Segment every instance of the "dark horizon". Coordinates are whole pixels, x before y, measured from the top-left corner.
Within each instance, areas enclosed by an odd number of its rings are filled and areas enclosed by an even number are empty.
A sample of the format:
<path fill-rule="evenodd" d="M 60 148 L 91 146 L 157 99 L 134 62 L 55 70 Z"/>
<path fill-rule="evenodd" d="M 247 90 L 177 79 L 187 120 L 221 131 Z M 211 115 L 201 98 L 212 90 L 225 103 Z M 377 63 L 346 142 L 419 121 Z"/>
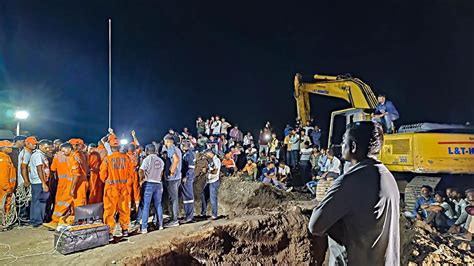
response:
<path fill-rule="evenodd" d="M 186 126 L 193 131 L 196 116 L 206 117 L 216 114 L 226 117 L 232 124 L 238 123 L 243 131 L 257 131 L 269 119 L 280 132 L 285 124 L 294 122 L 296 108 L 293 96 L 293 76 L 298 72 L 309 77 L 316 73 L 334 75 L 350 73 L 370 85 L 376 93 L 384 92 L 397 107 L 401 115 L 398 125 L 425 121 L 463 124 L 473 120 L 474 78 L 471 73 L 474 65 L 474 1 L 422 1 L 403 5 L 398 2 L 351 3 L 341 4 L 324 2 L 301 5 L 275 2 L 271 4 L 257 3 L 252 4 L 166 3 L 143 1 L 85 1 L 79 2 L 6 0 L 0 3 L 0 121 L 0 128 L 14 129 L 13 112 L 17 106 L 28 110 L 32 115 L 21 127 L 40 137 L 61 138 L 83 137 L 87 142 L 94 142 L 107 133 L 108 68 L 107 21 L 109 17 L 113 19 L 113 127 L 120 136 L 134 129 L 143 142 L 159 139 L 169 127 L 179 130 Z M 348 107 L 347 103 L 336 99 L 312 96 L 312 113 L 323 129 L 327 130 L 331 111 Z"/>

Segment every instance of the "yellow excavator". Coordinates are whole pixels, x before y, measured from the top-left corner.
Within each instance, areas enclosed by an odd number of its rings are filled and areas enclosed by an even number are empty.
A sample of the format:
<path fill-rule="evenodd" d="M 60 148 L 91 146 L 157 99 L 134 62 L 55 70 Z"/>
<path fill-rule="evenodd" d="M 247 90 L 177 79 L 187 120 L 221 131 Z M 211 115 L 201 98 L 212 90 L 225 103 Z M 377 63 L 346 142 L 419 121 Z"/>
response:
<path fill-rule="evenodd" d="M 448 178 L 452 180 L 463 179 L 461 183 L 470 185 L 474 187 L 474 140 L 474 128 L 469 126 L 431 123 L 419 123 L 400 126 L 396 133 L 384 135 L 384 144 L 379 158 L 396 177 L 400 192 L 404 194 L 406 207 L 412 207 L 418 195 L 422 185 L 431 185 L 434 189 L 443 178 Z M 335 117 L 343 115 L 346 119 L 346 124 L 353 122 L 371 120 L 371 114 L 377 106 L 377 99 L 370 86 L 360 80 L 349 75 L 332 76 L 316 74 L 310 82 L 303 82 L 301 74 L 296 74 L 294 81 L 294 95 L 297 105 L 297 113 L 303 124 L 310 119 L 310 94 L 333 97 L 343 99 L 352 106 L 346 109 L 333 111 L 331 115 L 328 140 L 328 147 L 332 145 Z"/>

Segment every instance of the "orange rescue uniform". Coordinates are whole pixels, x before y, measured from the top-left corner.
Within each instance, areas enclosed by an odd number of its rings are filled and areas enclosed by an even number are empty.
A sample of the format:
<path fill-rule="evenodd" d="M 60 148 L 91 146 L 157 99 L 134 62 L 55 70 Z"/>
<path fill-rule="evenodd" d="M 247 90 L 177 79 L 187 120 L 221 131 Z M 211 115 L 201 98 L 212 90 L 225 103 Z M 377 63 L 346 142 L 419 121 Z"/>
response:
<path fill-rule="evenodd" d="M 12 202 L 11 201 L 11 194 L 8 193 L 13 193 L 16 185 L 16 170 L 12 162 L 10 157 L 6 153 L 0 152 L 0 203 L 7 194 L 8 194 L 4 208 L 7 214 L 10 210 Z"/>
<path fill-rule="evenodd" d="M 89 198 L 88 203 L 91 204 L 95 203 L 99 203 L 103 201 L 103 196 L 104 184 L 99 176 L 100 170 L 101 160 L 102 162 L 101 156 L 99 152 L 95 150 L 92 150 L 88 157 L 89 168 L 90 172 L 89 187 Z"/>
<path fill-rule="evenodd" d="M 108 225 L 111 235 L 115 229 L 115 214 L 118 210 L 119 216 L 119 220 L 122 230 L 128 230 L 130 222 L 130 206 L 131 200 L 130 195 L 132 188 L 132 165 L 128 156 L 119 152 L 113 152 L 113 154 L 107 156 L 100 165 L 100 179 L 105 183 L 103 203 L 104 201 L 104 222 Z"/>
<path fill-rule="evenodd" d="M 52 217 L 52 223 L 58 223 L 60 218 L 65 215 L 68 211 L 72 200 L 69 193 L 72 182 L 72 177 L 70 171 L 68 161 L 68 157 L 62 152 L 60 151 L 55 154 L 51 166 L 51 171 L 56 172 L 58 181 L 57 189 L 56 193 L 54 209 Z"/>
<path fill-rule="evenodd" d="M 72 155 L 68 157 L 68 165 L 72 179 L 71 184 L 72 187 L 75 177 L 77 180 L 75 191 L 75 197 L 71 198 L 73 207 L 82 206 L 87 205 L 87 197 L 88 183 L 87 179 L 88 167 L 87 156 L 81 151 L 75 151 Z M 68 193 L 70 192 L 70 188 L 67 192 Z"/>
<path fill-rule="evenodd" d="M 131 175 L 132 181 L 132 191 L 131 195 L 136 205 L 140 202 L 140 186 L 138 177 L 138 173 L 139 157 L 140 151 L 138 148 L 133 152 L 128 152 L 126 153 L 128 156 L 131 162 L 132 172 L 132 177 Z"/>

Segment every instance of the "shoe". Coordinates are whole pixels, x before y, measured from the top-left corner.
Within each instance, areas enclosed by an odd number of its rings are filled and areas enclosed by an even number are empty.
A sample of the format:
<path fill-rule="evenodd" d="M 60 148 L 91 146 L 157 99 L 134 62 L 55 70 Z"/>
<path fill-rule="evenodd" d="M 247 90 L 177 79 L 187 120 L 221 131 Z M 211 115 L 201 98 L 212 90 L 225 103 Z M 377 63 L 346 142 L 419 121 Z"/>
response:
<path fill-rule="evenodd" d="M 196 222 L 192 219 L 188 219 L 190 220 L 184 220 L 180 221 L 180 224 L 187 224 Z"/>
<path fill-rule="evenodd" d="M 217 220 L 219 218 L 215 216 L 213 216 L 212 215 L 211 220 Z"/>
<path fill-rule="evenodd" d="M 293 187 L 289 187 L 291 188 L 286 189 L 286 192 L 291 192 L 293 189 Z"/>
<path fill-rule="evenodd" d="M 42 225 L 47 228 L 47 229 L 51 231 L 55 231 L 58 226 L 58 223 L 48 222 L 50 223 L 43 223 Z"/>
<path fill-rule="evenodd" d="M 159 226 L 159 229 L 157 230 L 164 230 L 164 227 L 163 226 Z"/>
<path fill-rule="evenodd" d="M 140 232 L 140 234 L 147 234 L 148 233 L 147 229 L 141 229 Z"/>
<path fill-rule="evenodd" d="M 114 240 L 114 235 L 113 234 L 109 234 L 109 242 L 113 242 Z"/>
<path fill-rule="evenodd" d="M 164 225 L 165 228 L 174 227 L 176 227 L 180 225 L 178 221 L 173 221 L 175 222 L 170 222 Z"/>
<path fill-rule="evenodd" d="M 128 230 L 122 230 L 122 237 L 128 237 L 129 235 L 129 234 Z"/>

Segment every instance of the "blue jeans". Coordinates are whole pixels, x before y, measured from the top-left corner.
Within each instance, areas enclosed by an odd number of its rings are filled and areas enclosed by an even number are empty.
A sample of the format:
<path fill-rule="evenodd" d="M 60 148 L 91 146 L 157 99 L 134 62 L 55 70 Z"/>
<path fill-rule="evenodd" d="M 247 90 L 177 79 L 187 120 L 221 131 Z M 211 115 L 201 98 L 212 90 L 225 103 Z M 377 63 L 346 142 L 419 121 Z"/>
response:
<path fill-rule="evenodd" d="M 31 184 L 31 191 L 32 197 L 30 209 L 30 224 L 33 226 L 41 226 L 44 220 L 47 200 L 49 197 L 49 192 L 43 192 L 42 185 L 43 184 Z"/>
<path fill-rule="evenodd" d="M 272 184 L 277 188 L 280 189 L 285 189 L 286 191 L 286 186 L 280 182 L 275 178 L 272 178 L 264 177 L 262 181 L 263 183 Z"/>
<path fill-rule="evenodd" d="M 297 166 L 298 162 L 299 150 L 293 150 L 289 151 L 289 157 L 288 164 L 289 164 L 291 168 L 295 168 Z"/>
<path fill-rule="evenodd" d="M 169 195 L 170 204 L 172 207 L 172 215 L 171 222 L 177 222 L 178 220 L 179 204 L 178 200 L 179 186 L 181 182 L 181 178 L 177 180 L 168 180 L 167 183 L 167 191 Z"/>
<path fill-rule="evenodd" d="M 201 195 L 201 204 L 202 202 L 201 211 L 201 215 L 204 216 L 206 215 L 207 211 L 206 193 L 206 188 L 209 188 L 209 195 L 211 206 L 212 212 L 212 216 L 217 218 L 218 214 L 218 191 L 220 184 L 220 180 L 217 181 L 213 183 L 207 183 L 205 186 Z"/>
<path fill-rule="evenodd" d="M 393 130 L 392 126 L 392 122 L 398 119 L 400 117 L 394 114 L 387 113 L 386 115 L 380 118 L 373 118 L 372 121 L 375 122 L 382 124 L 384 127 L 385 132 L 387 132 L 391 133 Z"/>
<path fill-rule="evenodd" d="M 313 195 L 317 195 L 316 194 L 315 188 L 317 187 L 318 181 L 311 181 L 307 183 L 306 182 L 306 186 L 310 191 Z"/>
<path fill-rule="evenodd" d="M 163 226 L 163 212 L 161 203 L 162 199 L 163 187 L 161 183 L 145 182 L 142 187 L 143 193 L 143 208 L 141 211 L 141 218 L 142 220 L 141 229 L 147 229 L 148 225 L 148 222 L 150 206 L 151 201 L 153 200 L 154 205 L 158 217 L 158 221 L 157 226 Z"/>

